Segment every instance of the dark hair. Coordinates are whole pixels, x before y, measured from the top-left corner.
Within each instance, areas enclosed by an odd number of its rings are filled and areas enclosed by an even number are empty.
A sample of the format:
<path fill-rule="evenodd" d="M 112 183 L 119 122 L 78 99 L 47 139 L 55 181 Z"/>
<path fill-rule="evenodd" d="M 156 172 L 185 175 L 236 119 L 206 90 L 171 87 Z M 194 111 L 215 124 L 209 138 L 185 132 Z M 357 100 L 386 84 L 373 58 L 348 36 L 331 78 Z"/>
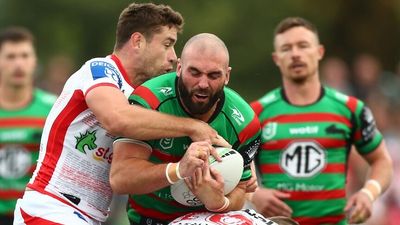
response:
<path fill-rule="evenodd" d="M 139 32 L 147 38 L 151 39 L 154 34 L 160 31 L 160 28 L 163 26 L 176 27 L 180 33 L 184 24 L 183 18 L 180 13 L 176 12 L 168 6 L 160 4 L 161 5 L 156 5 L 152 3 L 143 3 L 141 4 L 133 3 L 126 7 L 122 12 L 119 18 L 118 24 L 117 24 L 115 49 L 120 49 L 129 39 L 133 32 Z"/>
<path fill-rule="evenodd" d="M 305 19 L 300 17 L 289 17 L 287 18 L 286 18 L 279 23 L 275 29 L 274 33 L 274 37 L 275 37 L 279 34 L 283 33 L 288 30 L 295 27 L 303 27 L 313 32 L 316 36 L 319 41 L 319 38 L 318 31 L 316 28 L 312 23 Z"/>
<path fill-rule="evenodd" d="M 23 42 L 28 41 L 32 43 L 33 45 L 34 41 L 34 38 L 31 32 L 27 29 L 23 27 L 9 27 L 0 31 L 0 49 L 4 43 L 7 42 Z"/>

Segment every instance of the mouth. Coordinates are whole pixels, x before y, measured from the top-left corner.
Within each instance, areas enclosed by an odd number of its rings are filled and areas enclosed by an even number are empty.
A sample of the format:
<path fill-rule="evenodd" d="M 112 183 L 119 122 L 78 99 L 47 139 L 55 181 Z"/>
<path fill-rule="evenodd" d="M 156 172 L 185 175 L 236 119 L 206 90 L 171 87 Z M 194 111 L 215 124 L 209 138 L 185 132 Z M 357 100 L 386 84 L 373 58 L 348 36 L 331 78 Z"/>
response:
<path fill-rule="evenodd" d="M 193 94 L 193 97 L 195 101 L 202 102 L 206 102 L 208 100 L 209 96 L 208 94 L 200 93 L 197 93 Z"/>
<path fill-rule="evenodd" d="M 295 70 L 299 69 L 304 68 L 307 66 L 305 63 L 301 62 L 294 62 L 296 63 L 292 63 L 289 67 L 290 69 Z"/>
<path fill-rule="evenodd" d="M 164 70 L 165 73 L 169 73 L 173 71 L 173 67 L 171 67 Z"/>

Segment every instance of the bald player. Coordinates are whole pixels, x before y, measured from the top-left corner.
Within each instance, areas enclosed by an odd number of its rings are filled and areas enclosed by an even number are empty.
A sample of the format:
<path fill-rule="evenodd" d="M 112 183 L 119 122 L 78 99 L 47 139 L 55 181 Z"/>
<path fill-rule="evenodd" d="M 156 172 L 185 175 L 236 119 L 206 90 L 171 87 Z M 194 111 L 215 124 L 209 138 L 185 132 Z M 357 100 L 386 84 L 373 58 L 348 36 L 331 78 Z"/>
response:
<path fill-rule="evenodd" d="M 174 138 L 167 138 L 150 141 L 136 140 L 125 138 L 119 138 L 114 143 L 114 156 L 111 168 L 110 181 L 114 192 L 121 194 L 130 194 L 128 206 L 128 216 L 131 224 L 167 224 L 178 217 L 193 212 L 225 212 L 241 209 L 244 203 L 244 196 L 248 188 L 252 186 L 250 164 L 259 146 L 260 140 L 260 126 L 257 118 L 249 105 L 235 92 L 225 86 L 229 82 L 231 67 L 229 67 L 229 53 L 223 41 L 213 34 L 200 34 L 191 38 L 184 47 L 181 58 L 177 65 L 177 72 L 166 74 L 150 80 L 137 88 L 129 99 L 132 104 L 136 104 L 165 113 L 181 117 L 192 117 L 206 122 L 213 128 L 239 152 L 244 157 L 244 170 L 239 184 L 228 196 L 223 195 L 223 179 L 219 173 L 209 167 L 207 159 L 213 146 L 206 142 L 191 142 L 190 137 Z M 189 187 L 196 197 L 190 199 L 191 203 L 204 203 L 204 205 L 194 207 L 181 205 L 171 197 L 170 185 L 184 178 L 191 178 L 186 180 Z"/>

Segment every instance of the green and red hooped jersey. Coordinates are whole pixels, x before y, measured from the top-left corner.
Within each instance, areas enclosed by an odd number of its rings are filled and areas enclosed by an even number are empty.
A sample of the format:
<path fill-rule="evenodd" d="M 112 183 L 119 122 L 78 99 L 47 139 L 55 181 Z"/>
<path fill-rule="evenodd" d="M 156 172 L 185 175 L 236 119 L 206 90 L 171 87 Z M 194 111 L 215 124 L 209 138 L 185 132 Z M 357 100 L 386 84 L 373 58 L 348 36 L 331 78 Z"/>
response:
<path fill-rule="evenodd" d="M 32 101 L 24 108 L 16 110 L 7 110 L 0 108 L 0 215 L 12 215 L 14 210 L 17 199 L 22 197 L 25 187 L 29 180 L 36 166 L 36 162 L 38 158 L 39 148 L 42 131 L 46 117 L 56 99 L 54 95 L 43 91 L 39 89 L 35 89 L 33 94 Z"/>
<path fill-rule="evenodd" d="M 360 154 L 366 154 L 375 150 L 382 141 L 382 136 L 376 128 L 375 122 L 371 112 L 359 99 L 347 96 L 327 87 L 322 87 L 320 97 L 315 103 L 305 106 L 298 106 L 290 104 L 285 97 L 283 89 L 279 88 L 268 93 L 257 101 L 250 104 L 259 117 L 262 129 L 261 146 L 255 160 L 260 173 L 263 186 L 274 189 L 278 189 L 290 193 L 290 198 L 284 201 L 293 209 L 293 217 L 301 224 L 313 225 L 328 224 L 347 224 L 343 210 L 346 203 L 346 195 L 345 190 L 347 162 L 349 151 L 353 144 Z"/>
<path fill-rule="evenodd" d="M 243 156 L 245 167 L 241 180 L 248 180 L 251 176 L 249 166 L 259 147 L 261 130 L 259 121 L 252 109 L 238 94 L 225 86 L 223 96 L 219 102 L 215 112 L 208 122 L 216 131 L 232 145 L 232 148 L 237 150 Z M 191 117 L 181 105 L 176 87 L 177 79 L 176 73 L 170 73 L 152 79 L 137 88 L 129 99 L 132 104 L 139 104 L 144 107 L 149 108 L 165 113 L 181 117 Z M 181 205 L 172 198 L 170 191 L 170 186 L 152 193 L 143 195 L 132 195 L 129 197 L 128 210 L 128 216 L 130 221 L 138 223 L 144 216 L 166 222 L 170 222 L 174 219 L 190 212 L 199 211 L 205 211 L 205 207 L 189 207 Z M 184 154 L 191 142 L 190 137 L 182 137 L 180 138 L 165 138 L 158 140 L 146 141 L 152 148 L 152 153 L 149 160 L 154 163 L 178 162 Z"/>

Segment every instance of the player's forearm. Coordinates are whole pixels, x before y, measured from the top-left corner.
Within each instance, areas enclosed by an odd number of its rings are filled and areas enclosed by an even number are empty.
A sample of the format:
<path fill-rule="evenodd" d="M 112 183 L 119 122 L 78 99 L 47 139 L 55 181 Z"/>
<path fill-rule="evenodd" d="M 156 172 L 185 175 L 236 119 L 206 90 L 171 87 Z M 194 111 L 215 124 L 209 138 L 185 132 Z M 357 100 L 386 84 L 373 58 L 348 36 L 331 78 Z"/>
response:
<path fill-rule="evenodd" d="M 168 137 L 172 137 L 191 136 L 195 131 L 195 124 L 199 122 L 189 118 L 183 118 L 169 115 L 155 111 L 142 108 L 143 107 L 135 106 L 133 105 L 126 109 L 122 109 L 119 115 L 124 115 L 119 128 L 120 132 L 118 135 L 142 140 L 147 140 L 158 139 Z"/>
<path fill-rule="evenodd" d="M 115 193 L 120 194 L 143 194 L 150 193 L 163 188 L 169 185 L 168 181 L 165 175 L 166 164 L 154 164 L 149 162 L 145 160 L 131 159 L 125 159 L 117 162 L 114 160 L 111 168 L 110 177 L 110 183 L 112 188 Z"/>
<path fill-rule="evenodd" d="M 384 141 L 383 140 L 378 149 L 366 156 L 366 158 L 371 167 L 369 176 L 364 186 L 368 191 L 366 192 L 372 192 L 373 201 L 382 194 L 389 186 L 391 182 L 393 173 L 393 167 L 391 158 L 386 148 Z"/>
<path fill-rule="evenodd" d="M 243 208 L 246 198 L 246 187 L 245 182 L 242 182 L 227 196 L 230 202 L 229 206 L 226 211 L 230 211 L 239 210 Z"/>

